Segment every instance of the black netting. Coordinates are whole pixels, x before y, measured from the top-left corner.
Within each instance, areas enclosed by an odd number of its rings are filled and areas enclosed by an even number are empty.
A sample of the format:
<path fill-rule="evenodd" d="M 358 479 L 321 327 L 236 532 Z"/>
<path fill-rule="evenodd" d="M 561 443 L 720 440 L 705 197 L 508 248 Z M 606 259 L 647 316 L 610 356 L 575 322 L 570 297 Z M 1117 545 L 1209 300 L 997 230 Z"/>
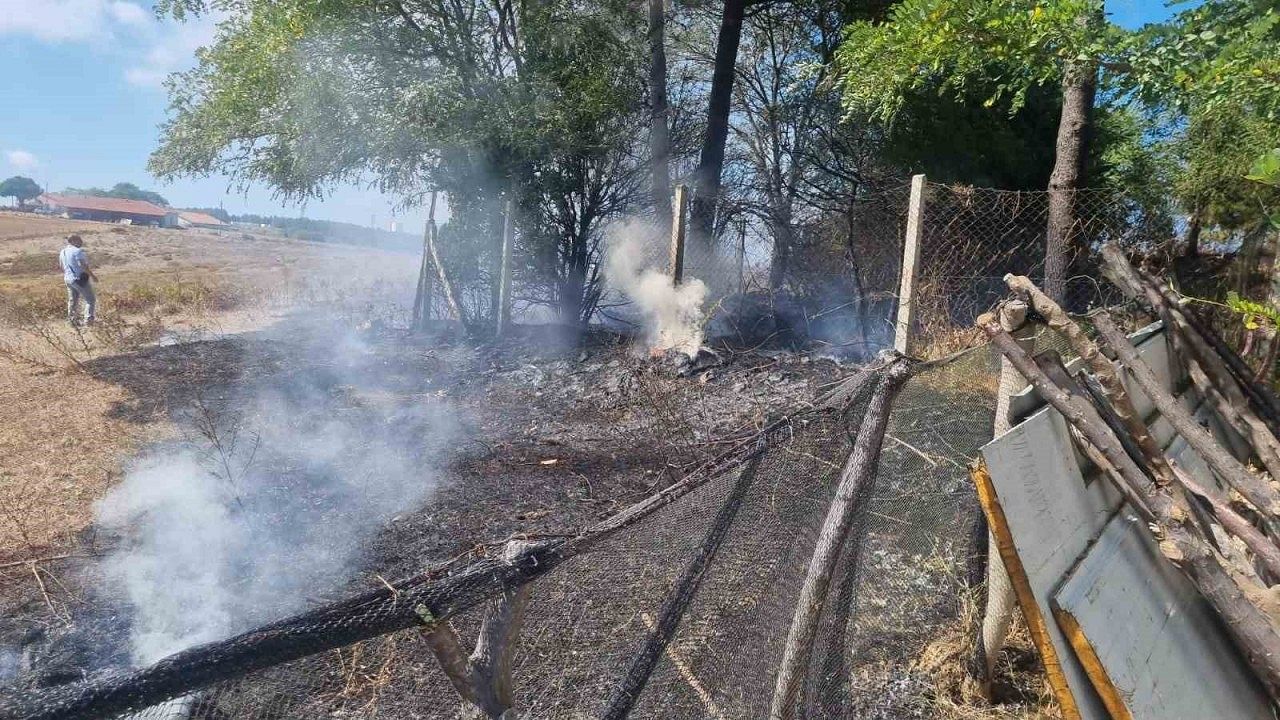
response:
<path fill-rule="evenodd" d="M 528 593 L 511 663 L 513 706 L 523 718 L 602 717 L 609 706 L 638 718 L 767 717 L 788 632 L 820 530 L 881 372 L 862 372 L 863 392 L 843 396 L 840 403 L 794 413 L 675 486 L 577 535 L 523 540 L 513 557 L 502 556 L 503 544 L 486 547 L 412 579 L 258 629 L 228 641 L 193 648 L 129 675 L 111 675 L 36 691 L 12 689 L 0 697 L 0 718 L 132 717 L 145 718 L 458 718 L 462 704 L 433 653 L 426 627 L 446 616 L 467 653 L 496 597 Z M 980 349 L 953 363 L 922 372 L 911 379 L 892 403 L 878 473 L 858 490 L 852 531 L 840 554 L 796 703 L 801 717 L 927 717 L 934 689 L 920 658 L 933 638 L 959 620 L 976 505 L 966 466 L 991 431 L 995 368 L 990 354 Z"/>

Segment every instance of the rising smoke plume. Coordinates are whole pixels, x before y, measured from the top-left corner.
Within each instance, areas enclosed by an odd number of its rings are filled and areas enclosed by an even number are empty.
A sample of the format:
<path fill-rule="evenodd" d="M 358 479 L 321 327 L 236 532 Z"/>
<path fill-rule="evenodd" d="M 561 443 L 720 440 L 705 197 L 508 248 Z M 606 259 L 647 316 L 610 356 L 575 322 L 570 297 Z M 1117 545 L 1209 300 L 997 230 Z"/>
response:
<path fill-rule="evenodd" d="M 207 436 L 152 452 L 137 462 L 125 480 L 98 504 L 98 523 L 123 535 L 122 547 L 104 561 L 105 586 L 119 589 L 120 600 L 132 610 L 131 653 L 134 663 L 145 664 L 195 644 L 220 639 L 300 609 L 348 583 L 370 541 L 394 514 L 419 507 L 438 485 L 443 453 L 456 436 L 455 425 L 445 407 L 416 400 L 409 406 L 379 401 L 379 395 L 361 391 L 384 384 L 385 367 L 356 336 L 316 327 L 302 347 L 290 347 L 290 356 L 307 358 L 221 398 L 218 431 L 237 439 L 230 459 L 211 451 Z"/>
<path fill-rule="evenodd" d="M 634 302 L 643 315 L 649 348 L 660 350 L 675 350 L 693 357 L 703 343 L 705 318 L 702 306 L 707 294 L 706 285 L 700 280 L 687 275 L 679 286 L 673 285 L 671 276 L 653 266 L 654 259 L 650 251 L 656 248 L 653 239 L 657 234 L 653 228 L 637 221 L 616 224 L 610 229 L 605 271 L 605 277 L 610 286 Z"/>

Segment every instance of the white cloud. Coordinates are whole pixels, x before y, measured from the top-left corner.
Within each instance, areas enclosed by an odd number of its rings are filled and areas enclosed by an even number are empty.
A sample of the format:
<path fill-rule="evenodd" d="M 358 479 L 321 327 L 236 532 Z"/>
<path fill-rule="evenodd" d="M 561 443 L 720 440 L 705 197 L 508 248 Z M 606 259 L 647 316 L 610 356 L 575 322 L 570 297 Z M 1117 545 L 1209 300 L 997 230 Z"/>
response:
<path fill-rule="evenodd" d="M 143 87 L 159 88 L 170 73 L 185 69 L 193 63 L 194 53 L 198 48 L 211 44 L 215 37 L 218 19 L 211 17 L 204 17 L 181 23 L 165 23 L 151 40 L 140 61 L 133 62 L 125 71 L 125 77 L 130 83 Z"/>
<path fill-rule="evenodd" d="M 155 23 L 148 11 L 136 3 L 119 0 L 0 0 L 0 35 L 24 35 L 48 42 L 96 42 L 114 37 L 116 25 L 137 26 L 140 21 Z"/>
<path fill-rule="evenodd" d="M 19 170 L 28 171 L 32 170 L 39 166 L 39 162 L 36 156 L 29 151 L 18 149 L 4 151 L 8 164 Z"/>
<path fill-rule="evenodd" d="M 110 12 L 113 18 L 122 24 L 139 27 L 146 27 L 151 25 L 155 20 L 153 15 L 141 6 L 135 3 L 116 0 L 110 4 Z"/>
<path fill-rule="evenodd" d="M 158 20 L 146 4 L 127 0 L 0 0 L 0 37 L 7 35 L 32 38 L 47 43 L 83 43 L 115 56 L 123 63 L 122 73 L 129 83 L 144 88 L 159 88 L 170 73 L 185 69 L 193 63 L 195 49 L 213 42 L 220 16 L 214 14 L 197 17 L 182 23 Z"/>

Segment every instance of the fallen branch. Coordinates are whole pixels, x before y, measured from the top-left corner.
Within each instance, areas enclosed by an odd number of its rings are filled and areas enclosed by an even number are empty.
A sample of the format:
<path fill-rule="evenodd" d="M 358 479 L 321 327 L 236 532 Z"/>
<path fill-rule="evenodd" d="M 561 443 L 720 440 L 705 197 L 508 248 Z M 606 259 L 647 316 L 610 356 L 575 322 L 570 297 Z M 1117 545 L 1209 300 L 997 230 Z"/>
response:
<path fill-rule="evenodd" d="M 1213 437 L 1160 383 L 1149 366 L 1142 360 L 1134 346 L 1106 312 L 1095 316 L 1095 324 L 1101 336 L 1162 415 L 1219 476 L 1264 514 L 1274 518 L 1280 511 L 1280 495 L 1261 478 L 1251 473 L 1223 447 Z"/>
<path fill-rule="evenodd" d="M 1280 698 L 1280 636 L 1269 618 L 1247 599 L 1241 585 L 1222 566 L 1203 538 L 1197 536 L 1187 513 L 1175 509 L 1172 499 L 1167 492 L 1154 488 L 1148 503 L 1159 523 L 1157 527 L 1158 547 L 1162 555 L 1182 570 L 1217 611 L 1272 698 Z M 1104 455 L 1131 488 L 1141 488 L 1149 484 L 1149 480 L 1124 450 L 1116 436 L 1103 424 L 1088 421 L 1091 409 L 1084 398 L 1070 395 L 1047 377 L 989 313 L 978 320 L 979 326 L 999 349 L 1036 388 L 1040 395 Z M 1260 587 L 1250 587 L 1249 591 L 1262 591 Z"/>
<path fill-rule="evenodd" d="M 1146 493 L 1154 490 L 1153 481 L 1149 479 L 1141 487 L 1133 487 L 1119 474 L 1118 470 L 1105 455 L 1076 429 L 1072 426 L 1072 440 L 1096 466 L 1110 477 L 1115 488 L 1124 496 L 1138 515 L 1148 522 L 1156 522 L 1156 517 L 1148 505 Z M 1069 374 L 1056 351 L 1037 354 L 1033 359 L 1039 369 L 1057 386 L 1072 396 L 1093 398 L 1086 388 L 1082 386 Z M 1094 413 L 1088 415 L 1088 423 L 1104 423 L 1112 430 L 1129 457 L 1138 463 L 1141 457 L 1140 451 L 1125 440 L 1127 436 L 1110 423 L 1096 402 L 1090 402 Z"/>
<path fill-rule="evenodd" d="M 1073 350 L 1096 376 L 1116 414 L 1153 470 L 1157 485 L 1168 485 L 1174 478 L 1161 450 L 1137 412 L 1113 365 L 1100 351 L 1098 347 L 1056 302 L 1043 293 L 1029 278 L 1023 276 L 1005 275 L 1005 282 L 1014 291 L 1027 297 L 1036 311 L 1042 315 L 1050 326 L 1064 336 Z"/>
<path fill-rule="evenodd" d="M 1198 390 L 1212 402 L 1219 415 L 1243 437 L 1249 439 L 1258 458 L 1273 478 L 1280 478 L 1280 444 L 1272 428 L 1255 412 L 1245 394 L 1244 388 L 1255 384 L 1251 378 L 1241 379 L 1232 374 L 1224 361 L 1190 325 L 1180 304 L 1166 295 L 1159 283 L 1148 276 L 1141 276 L 1144 288 L 1158 306 L 1161 318 L 1171 327 L 1169 331 L 1185 357 L 1191 379 Z"/>
<path fill-rule="evenodd" d="M 837 559 L 845 544 L 861 499 L 874 479 L 893 399 L 902 385 L 912 376 L 919 364 L 901 357 L 886 367 L 868 407 L 821 531 L 800 592 L 777 677 L 770 713 L 771 720 L 788 720 L 795 717 L 797 696 L 810 655 L 819 620 Z"/>
<path fill-rule="evenodd" d="M 432 226 L 426 240 L 432 263 L 435 267 L 441 286 L 442 292 L 453 315 L 465 328 L 470 329 L 470 323 L 463 306 L 459 301 L 455 288 L 449 277 L 446 269 L 440 258 L 438 247 L 435 241 L 435 230 Z"/>
<path fill-rule="evenodd" d="M 71 558 L 72 554 L 62 554 L 50 556 L 0 563 L 0 569 L 6 569 L 31 564 L 36 564 Z"/>

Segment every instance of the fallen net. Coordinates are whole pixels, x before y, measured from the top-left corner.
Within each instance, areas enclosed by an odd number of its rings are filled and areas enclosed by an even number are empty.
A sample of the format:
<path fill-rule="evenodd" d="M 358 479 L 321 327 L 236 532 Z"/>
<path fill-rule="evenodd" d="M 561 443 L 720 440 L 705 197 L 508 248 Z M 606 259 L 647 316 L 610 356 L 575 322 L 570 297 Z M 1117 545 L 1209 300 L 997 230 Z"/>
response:
<path fill-rule="evenodd" d="M 69 685 L 0 691 L 0 718 L 443 718 L 500 715 L 480 708 L 509 707 L 521 718 L 740 718 L 769 716 L 799 597 L 843 471 L 885 381 L 885 367 L 865 369 L 836 388 L 825 400 L 789 414 L 675 485 L 581 532 L 491 544 L 414 577 L 220 641 L 192 648 L 140 670 L 100 674 Z M 934 684 L 920 659 L 943 628 L 956 624 L 972 561 L 986 552 L 972 541 L 978 508 L 966 465 L 991 434 L 995 365 L 990 353 L 981 350 L 913 374 L 888 407 L 878 466 L 852 497 L 851 526 L 841 541 L 790 712 L 799 717 L 927 717 Z M 499 652 L 471 654 L 475 644 Z M 441 660 L 459 662 L 446 674 Z"/>

